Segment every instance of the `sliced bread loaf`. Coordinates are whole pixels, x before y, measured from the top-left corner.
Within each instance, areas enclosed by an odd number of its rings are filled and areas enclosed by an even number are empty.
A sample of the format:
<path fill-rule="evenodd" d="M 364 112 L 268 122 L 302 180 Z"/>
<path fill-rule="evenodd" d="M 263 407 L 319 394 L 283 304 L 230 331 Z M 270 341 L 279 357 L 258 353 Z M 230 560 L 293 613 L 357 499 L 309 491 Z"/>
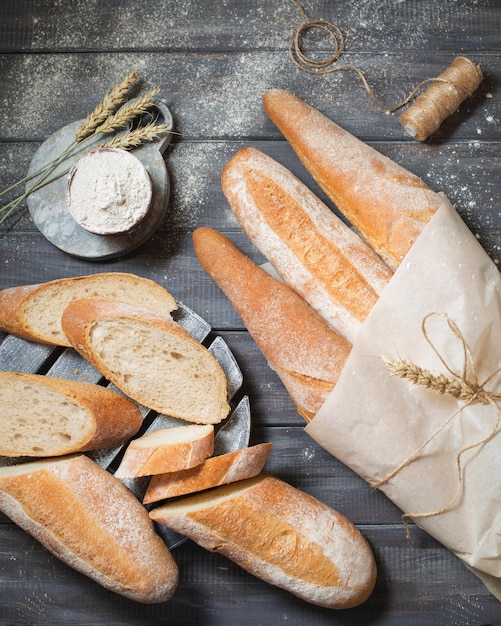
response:
<path fill-rule="evenodd" d="M 187 331 L 169 317 L 156 315 L 149 310 L 131 306 L 113 300 L 90 298 L 75 301 L 66 308 L 62 317 L 62 325 L 66 335 L 76 350 L 107 378 L 126 394 L 145 406 L 164 414 L 202 424 L 219 423 L 229 414 L 226 377 L 220 365 L 208 349 L 195 341 Z"/>
<path fill-rule="evenodd" d="M 59 459 L 49 459 L 0 468 L 0 510 L 19 526 L 36 539 L 63 562 L 93 579 L 107 589 L 139 602 L 154 603 L 167 601 L 172 597 L 178 582 L 177 566 L 166 545 L 158 535 L 146 511 L 131 492 L 117 479 L 84 455 L 72 455 Z"/>
<path fill-rule="evenodd" d="M 350 608 L 366 600 L 372 592 L 376 578 L 376 568 L 373 553 L 364 537 L 348 519 L 307 494 L 272 476 L 261 474 L 257 477 L 234 483 L 159 506 L 149 513 L 152 519 L 190 538 L 206 549 L 220 552 L 257 577 L 286 590 L 311 603 L 330 608 Z"/>
<path fill-rule="evenodd" d="M 272 443 L 263 443 L 210 458 L 193 468 L 181 471 L 156 475 L 152 477 L 149 483 L 143 501 L 144 505 L 173 497 L 194 493 L 218 486 L 254 477 L 259 474 L 262 470 L 272 447 Z"/>
<path fill-rule="evenodd" d="M 200 464 L 214 453 L 214 425 L 189 424 L 191 425 L 156 430 L 134 440 L 128 445 L 123 458 L 115 474 L 119 478 L 128 478 L 146 476 L 189 469 Z"/>
<path fill-rule="evenodd" d="M 58 345 L 71 346 L 61 327 L 61 316 L 68 303 L 76 299 L 91 297 L 109 298 L 132 304 L 140 302 L 142 306 L 162 315 L 166 315 L 177 308 L 176 302 L 170 293 L 153 281 L 132 274 L 111 272 L 106 273 L 60 279 L 37 285 L 13 287 L 0 291 L 0 328 L 7 332 L 30 341 Z"/>
<path fill-rule="evenodd" d="M 142 421 L 141 413 L 135 403 L 117 392 L 97 385 L 46 376 L 13 372 L 0 372 L 0 429 L 2 433 L 0 440 L 0 455 L 11 457 L 24 456 L 41 457 L 58 456 L 79 451 L 86 451 L 119 445 L 134 435 L 140 428 Z"/>

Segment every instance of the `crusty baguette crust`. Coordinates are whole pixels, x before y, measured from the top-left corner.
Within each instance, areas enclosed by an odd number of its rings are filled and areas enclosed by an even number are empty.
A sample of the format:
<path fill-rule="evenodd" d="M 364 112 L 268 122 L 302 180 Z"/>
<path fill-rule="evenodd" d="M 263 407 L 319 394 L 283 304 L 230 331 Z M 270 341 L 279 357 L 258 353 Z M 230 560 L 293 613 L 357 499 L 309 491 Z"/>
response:
<path fill-rule="evenodd" d="M 72 302 L 65 310 L 62 317 L 62 327 L 72 346 L 100 372 L 126 394 L 141 404 L 157 411 L 192 422 L 213 424 L 221 422 L 229 414 L 229 406 L 227 402 L 227 384 L 224 371 L 209 350 L 195 341 L 188 331 L 168 317 L 158 315 L 149 310 L 107 299 L 87 298 Z M 177 391 L 168 398 L 153 397 L 148 381 L 164 382 L 161 370 L 150 371 L 151 366 L 147 365 L 143 368 L 146 383 L 139 389 L 132 389 L 128 379 L 130 372 L 112 369 L 109 365 L 105 355 L 101 355 L 93 348 L 91 338 L 92 332 L 99 323 L 108 320 L 130 322 L 140 327 L 157 331 L 165 337 L 171 336 L 179 340 L 197 354 L 200 361 L 198 365 L 211 371 L 211 387 L 204 398 L 198 398 L 198 405 L 205 408 L 205 415 L 182 412 L 177 405 L 177 398 L 181 396 L 180 388 L 188 389 L 191 382 L 179 374 Z M 141 365 L 139 355 L 135 353 L 133 367 Z M 134 338 L 124 334 L 123 341 L 128 344 Z M 163 350 L 162 345 L 148 347 Z M 192 383 L 201 377 L 197 376 L 191 379 Z M 170 374 L 175 368 L 171 365 Z"/>
<path fill-rule="evenodd" d="M 363 536 L 349 520 L 324 504 L 278 479 L 262 473 L 259 477 L 215 489 L 200 495 L 190 496 L 177 502 L 162 505 L 149 512 L 152 519 L 190 538 L 208 550 L 220 552 L 254 575 L 271 584 L 278 586 L 311 603 L 330 608 L 349 608 L 364 602 L 372 592 L 376 578 L 376 568 L 373 553 Z"/>
<path fill-rule="evenodd" d="M 225 454 L 209 458 L 203 463 L 188 470 L 152 476 L 143 499 L 143 504 L 149 504 L 173 497 L 189 494 L 256 476 L 262 471 L 272 446 L 272 443 L 262 443 Z"/>
<path fill-rule="evenodd" d="M 60 456 L 75 452 L 89 451 L 101 448 L 117 446 L 136 434 L 142 423 L 141 413 L 135 402 L 108 388 L 84 382 L 80 382 L 47 376 L 14 372 L 0 372 L 0 386 L 3 390 L 15 392 L 17 405 L 25 407 L 26 416 L 30 417 L 30 411 L 36 398 L 33 391 L 51 389 L 62 395 L 67 403 L 74 403 L 85 410 L 88 416 L 88 432 L 84 439 L 69 440 L 62 437 L 53 441 L 60 444 L 57 449 L 53 447 L 49 452 L 40 447 L 41 434 L 44 430 L 44 424 L 34 422 L 28 437 L 21 442 L 21 438 L 11 441 L 10 436 L 16 436 L 13 430 L 14 424 L 5 424 L 0 445 L 0 455 L 12 457 L 19 456 Z M 71 423 L 67 427 L 61 424 L 60 433 L 71 431 Z M 2 419 L 9 419 L 6 407 L 0 408 L 2 412 Z M 67 419 L 71 415 L 64 415 L 60 418 Z"/>
<path fill-rule="evenodd" d="M 36 539 L 63 562 L 93 579 L 107 589 L 139 602 L 150 603 L 164 602 L 172 597 L 178 582 L 178 572 L 176 564 L 165 544 L 157 534 L 144 508 L 122 483 L 84 455 L 74 455 L 55 461 L 46 461 L 26 464 L 22 472 L 13 475 L 10 467 L 0 468 L 0 509 L 17 524 Z"/>
<path fill-rule="evenodd" d="M 271 366 L 280 374 L 284 370 L 295 375 L 283 381 L 293 401 L 300 409 L 312 414 L 318 410 L 336 383 L 350 350 L 349 342 L 329 326 L 326 321 L 287 285 L 276 279 L 237 249 L 224 235 L 210 228 L 198 228 L 193 235 L 194 247 L 200 264 L 222 290 L 230 301 Z M 306 397 L 310 400 L 308 405 L 301 404 Z"/>
<path fill-rule="evenodd" d="M 272 264 L 280 276 L 341 334 L 353 342 L 362 324 L 391 277 L 392 272 L 379 256 L 292 173 L 273 159 L 255 148 L 245 147 L 237 152 L 226 165 L 222 174 L 222 189 L 243 230 L 260 251 Z"/>
<path fill-rule="evenodd" d="M 296 404 L 298 413 L 308 422 L 310 422 L 322 405 L 334 386 L 333 382 L 316 378 L 283 368 L 275 365 L 274 368 L 287 390 L 293 390 L 294 394 L 294 401 Z"/>
<path fill-rule="evenodd" d="M 23 320 L 22 309 L 23 304 L 26 298 L 37 289 L 37 286 L 21 286 L 4 289 L 0 291 L 0 328 L 4 331 L 26 340 L 34 340 L 32 333 L 29 332 Z"/>
<path fill-rule="evenodd" d="M 118 478 L 128 478 L 157 475 L 167 472 L 176 472 L 189 469 L 199 465 L 214 453 L 214 429 L 212 425 L 208 425 L 209 430 L 202 434 L 196 434 L 191 441 L 166 443 L 159 445 L 152 444 L 146 447 L 137 445 L 138 439 L 132 441 L 127 448 L 123 458 L 114 475 Z M 183 428 L 190 428 L 196 425 L 191 425 Z M 151 436 L 149 434 L 140 439 Z"/>
<path fill-rule="evenodd" d="M 148 294 L 148 305 L 152 310 L 166 315 L 178 307 L 172 295 L 160 285 L 148 279 L 128 273 L 114 272 L 58 279 L 41 284 L 8 288 L 0 291 L 0 329 L 26 340 L 54 345 L 72 346 L 63 333 L 60 320 L 64 307 L 75 299 L 86 297 L 106 297 L 133 304 L 141 300 L 145 307 L 146 293 Z M 46 329 L 40 318 L 52 313 L 51 307 L 55 307 L 53 318 L 49 321 L 50 330 Z"/>
<path fill-rule="evenodd" d="M 392 269 L 396 269 L 424 227 L 441 203 L 440 196 L 429 188 L 422 180 L 343 129 L 300 99 L 280 89 L 271 89 L 264 94 L 263 103 L 265 111 L 287 140 L 305 167 L 328 196 L 371 246 L 387 263 Z"/>

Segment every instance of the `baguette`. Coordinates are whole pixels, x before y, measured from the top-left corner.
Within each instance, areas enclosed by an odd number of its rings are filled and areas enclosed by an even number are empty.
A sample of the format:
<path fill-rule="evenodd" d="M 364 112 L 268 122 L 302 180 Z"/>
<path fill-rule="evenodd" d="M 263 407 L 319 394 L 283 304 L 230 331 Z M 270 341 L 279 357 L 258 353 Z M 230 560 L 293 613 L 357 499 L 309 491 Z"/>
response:
<path fill-rule="evenodd" d="M 143 499 L 143 504 L 150 504 L 162 500 L 192 493 L 254 477 L 262 471 L 271 449 L 272 443 L 263 443 L 210 458 L 203 463 L 191 469 L 182 471 L 155 475 L 150 480 Z"/>
<path fill-rule="evenodd" d="M 136 434 L 142 423 L 141 411 L 131 400 L 110 389 L 89 383 L 71 381 L 48 376 L 10 372 L 0 372 L 0 428 L 2 435 L 0 442 L 0 455 L 11 457 L 25 456 L 38 457 L 60 456 L 75 452 L 117 446 Z"/>
<path fill-rule="evenodd" d="M 178 580 L 178 569 L 173 558 L 165 544 L 156 533 L 152 522 L 143 506 L 121 482 L 84 455 L 74 455 L 58 459 L 50 459 L 0 468 L 0 508 L 9 518 L 37 540 L 63 562 L 91 578 L 108 590 L 139 602 L 154 603 L 168 601 L 174 593 Z"/>
<path fill-rule="evenodd" d="M 287 169 L 257 149 L 248 147 L 242 149 L 227 163 L 222 174 L 222 188 L 244 232 L 274 267 L 280 276 L 340 333 L 353 342 L 363 322 L 391 277 L 392 271 L 373 250 Z"/>
<path fill-rule="evenodd" d="M 225 374 L 216 359 L 207 349 L 192 338 L 188 331 L 168 317 L 156 315 L 149 310 L 106 299 L 88 298 L 71 302 L 62 314 L 62 327 L 73 347 L 110 381 L 126 394 L 141 404 L 156 411 L 191 422 L 204 423 L 219 423 L 228 415 L 227 386 Z"/>
<path fill-rule="evenodd" d="M 207 550 L 218 551 L 252 574 L 271 584 L 286 590 L 308 602 L 330 608 L 349 608 L 364 602 L 372 592 L 376 578 L 376 568 L 373 554 L 366 540 L 351 522 L 335 511 L 307 494 L 272 476 L 262 474 L 256 477 L 162 505 L 149 512 L 153 520 L 189 537 Z"/>
<path fill-rule="evenodd" d="M 263 103 L 265 111 L 287 140 L 305 167 L 328 196 L 368 243 L 387 263 L 394 271 L 400 263 L 425 225 L 441 204 L 441 197 L 429 188 L 422 180 L 346 131 L 297 97 L 278 89 L 271 89 L 264 94 Z"/>
<path fill-rule="evenodd" d="M 227 296 L 260 349 L 287 389 L 300 414 L 309 421 L 322 405 L 336 383 L 350 350 L 350 343 L 337 332 L 299 296 L 286 284 L 276 279 L 237 249 L 223 234 L 209 228 L 198 228 L 193 235 L 195 252 L 202 267 Z"/>
<path fill-rule="evenodd" d="M 123 458 L 115 474 L 116 478 L 129 478 L 147 476 L 189 469 L 200 464 L 214 453 L 214 425 L 205 425 L 189 424 L 191 425 L 156 430 L 134 440 L 128 445 Z"/>
<path fill-rule="evenodd" d="M 169 292 L 155 282 L 132 274 L 112 272 L 60 279 L 37 285 L 13 287 L 0 291 L 0 329 L 26 340 L 54 345 L 71 346 L 61 327 L 61 319 L 63 311 L 70 302 L 76 299 L 91 297 L 111 298 L 131 304 L 141 302 L 144 307 L 161 314 L 166 315 L 177 308 L 176 302 Z"/>

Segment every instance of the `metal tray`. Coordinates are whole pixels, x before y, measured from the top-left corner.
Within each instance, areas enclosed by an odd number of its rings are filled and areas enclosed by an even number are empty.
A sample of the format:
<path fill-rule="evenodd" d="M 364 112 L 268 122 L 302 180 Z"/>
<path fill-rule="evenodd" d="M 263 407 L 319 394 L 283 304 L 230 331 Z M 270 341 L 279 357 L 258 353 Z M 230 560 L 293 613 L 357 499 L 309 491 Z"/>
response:
<path fill-rule="evenodd" d="M 231 409 L 229 416 L 220 424 L 216 426 L 214 455 L 220 455 L 247 447 L 249 443 L 251 421 L 249 400 L 247 396 L 238 393 L 243 383 L 243 376 L 234 357 L 224 340 L 219 336 L 211 337 L 211 326 L 201 317 L 181 302 L 177 302 L 178 308 L 172 315 L 174 319 L 187 330 L 200 343 L 206 346 L 220 364 L 227 378 L 227 394 Z M 30 342 L 7 334 L 0 346 L 0 371 L 15 371 L 29 373 L 35 373 L 104 385 L 122 393 L 73 349 Z M 181 425 L 188 422 L 166 415 L 160 414 L 140 405 L 140 410 L 143 416 L 143 426 L 138 434 Z M 96 463 L 111 473 L 116 470 L 128 443 L 114 448 L 98 450 L 87 453 Z M 142 501 L 149 479 L 146 477 L 137 479 L 123 479 L 122 482 Z M 186 539 L 161 525 L 157 525 L 157 531 L 171 549 L 181 544 Z M 26 457 L 14 458 L 0 456 L 0 465 L 7 465 L 34 460 Z"/>

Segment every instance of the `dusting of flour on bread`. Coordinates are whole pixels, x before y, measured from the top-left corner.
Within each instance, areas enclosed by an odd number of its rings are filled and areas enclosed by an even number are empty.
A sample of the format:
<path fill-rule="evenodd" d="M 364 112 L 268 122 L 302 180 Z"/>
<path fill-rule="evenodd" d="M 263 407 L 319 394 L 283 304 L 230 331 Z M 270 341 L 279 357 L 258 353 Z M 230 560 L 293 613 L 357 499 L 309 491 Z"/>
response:
<path fill-rule="evenodd" d="M 109 235 L 127 232 L 139 224 L 149 210 L 152 197 L 152 183 L 144 166 L 135 156 L 123 150 L 115 149 L 98 149 L 80 158 L 70 172 L 68 180 L 68 193 L 69 211 L 78 224 L 94 234 Z"/>

